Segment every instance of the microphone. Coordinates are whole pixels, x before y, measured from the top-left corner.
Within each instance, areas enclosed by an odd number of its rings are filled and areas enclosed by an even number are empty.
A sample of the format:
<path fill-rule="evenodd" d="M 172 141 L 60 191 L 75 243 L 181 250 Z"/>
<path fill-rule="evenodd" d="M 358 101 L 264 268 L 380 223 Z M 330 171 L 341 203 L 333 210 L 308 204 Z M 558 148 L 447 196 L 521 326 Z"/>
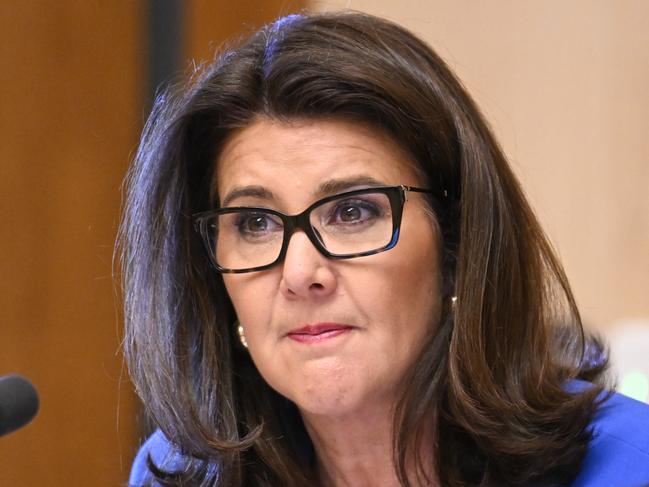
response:
<path fill-rule="evenodd" d="M 0 377 L 0 436 L 7 434 L 22 427 L 31 421 L 38 411 L 39 405 L 39 400 L 37 392 L 33 385 L 29 381 L 18 375 L 9 375 L 11 376 Z"/>

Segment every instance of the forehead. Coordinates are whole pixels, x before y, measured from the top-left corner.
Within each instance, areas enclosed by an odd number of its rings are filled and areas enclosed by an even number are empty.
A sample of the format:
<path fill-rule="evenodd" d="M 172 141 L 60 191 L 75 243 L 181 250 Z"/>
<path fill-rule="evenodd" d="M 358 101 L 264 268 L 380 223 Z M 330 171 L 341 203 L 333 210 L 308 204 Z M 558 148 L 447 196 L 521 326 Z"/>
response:
<path fill-rule="evenodd" d="M 362 123 L 337 120 L 325 120 L 285 122 L 262 118 L 233 134 L 226 141 L 216 162 L 216 189 L 222 202 L 229 192 L 247 186 L 262 186 L 286 202 L 294 194 L 293 200 L 300 198 L 307 200 L 314 197 L 327 181 L 336 181 L 372 179 L 384 185 L 417 185 L 421 183 L 409 158 L 396 142 L 382 131 Z"/>

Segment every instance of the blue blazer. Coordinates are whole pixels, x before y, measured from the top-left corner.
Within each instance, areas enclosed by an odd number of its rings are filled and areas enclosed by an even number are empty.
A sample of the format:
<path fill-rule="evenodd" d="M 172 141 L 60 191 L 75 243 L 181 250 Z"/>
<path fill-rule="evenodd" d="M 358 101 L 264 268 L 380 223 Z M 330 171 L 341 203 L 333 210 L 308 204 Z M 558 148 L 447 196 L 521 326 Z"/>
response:
<path fill-rule="evenodd" d="M 649 406 L 620 394 L 613 394 L 598 410 L 592 423 L 593 437 L 580 472 L 570 487 L 649 487 Z M 147 466 L 147 456 L 150 455 L 154 463 L 163 469 L 174 470 L 182 469 L 183 458 L 179 451 L 166 439 L 162 432 L 158 430 L 142 445 L 135 459 L 129 481 L 129 487 L 138 487 L 151 484 L 153 477 Z"/>

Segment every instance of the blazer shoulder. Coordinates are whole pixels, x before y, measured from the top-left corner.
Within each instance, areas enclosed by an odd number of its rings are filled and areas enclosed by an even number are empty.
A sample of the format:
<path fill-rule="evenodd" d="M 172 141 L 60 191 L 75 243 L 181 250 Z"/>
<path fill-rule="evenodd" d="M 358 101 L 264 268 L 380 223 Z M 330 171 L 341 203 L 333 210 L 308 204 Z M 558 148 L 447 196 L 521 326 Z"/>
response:
<path fill-rule="evenodd" d="M 148 459 L 150 458 L 154 465 L 159 468 L 168 471 L 176 471 L 182 468 L 183 462 L 183 456 L 175 445 L 169 441 L 161 430 L 156 430 L 141 446 L 134 460 L 129 477 L 129 487 L 155 486 L 159 483 L 154 483 L 155 479 L 149 467 Z"/>
<path fill-rule="evenodd" d="M 614 486 L 619 487 L 636 487 L 649 485 L 649 405 L 617 393 L 614 393 L 599 406 L 591 425 L 591 429 L 593 436 L 580 473 L 572 486 L 577 487 Z"/>

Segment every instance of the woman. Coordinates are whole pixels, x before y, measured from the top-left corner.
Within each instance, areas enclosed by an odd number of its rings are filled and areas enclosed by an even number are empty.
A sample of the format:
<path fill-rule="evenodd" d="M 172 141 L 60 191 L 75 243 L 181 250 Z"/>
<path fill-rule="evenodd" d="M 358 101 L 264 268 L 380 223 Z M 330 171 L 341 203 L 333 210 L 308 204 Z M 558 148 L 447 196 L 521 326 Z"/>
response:
<path fill-rule="evenodd" d="M 649 425 L 649 415 L 641 404 L 603 392 L 601 347 L 585 342 L 577 309 L 563 272 L 481 114 L 441 59 L 418 39 L 392 23 L 356 12 L 285 17 L 219 58 L 185 88 L 158 98 L 130 174 L 122 237 L 126 316 L 126 354 L 137 390 L 159 430 L 142 446 L 131 473 L 131 485 L 272 486 L 638 485 L 649 480 L 647 438 L 625 430 L 630 414 L 639 424 Z M 607 482 L 619 474 L 618 456 L 634 463 L 620 484 Z"/>

